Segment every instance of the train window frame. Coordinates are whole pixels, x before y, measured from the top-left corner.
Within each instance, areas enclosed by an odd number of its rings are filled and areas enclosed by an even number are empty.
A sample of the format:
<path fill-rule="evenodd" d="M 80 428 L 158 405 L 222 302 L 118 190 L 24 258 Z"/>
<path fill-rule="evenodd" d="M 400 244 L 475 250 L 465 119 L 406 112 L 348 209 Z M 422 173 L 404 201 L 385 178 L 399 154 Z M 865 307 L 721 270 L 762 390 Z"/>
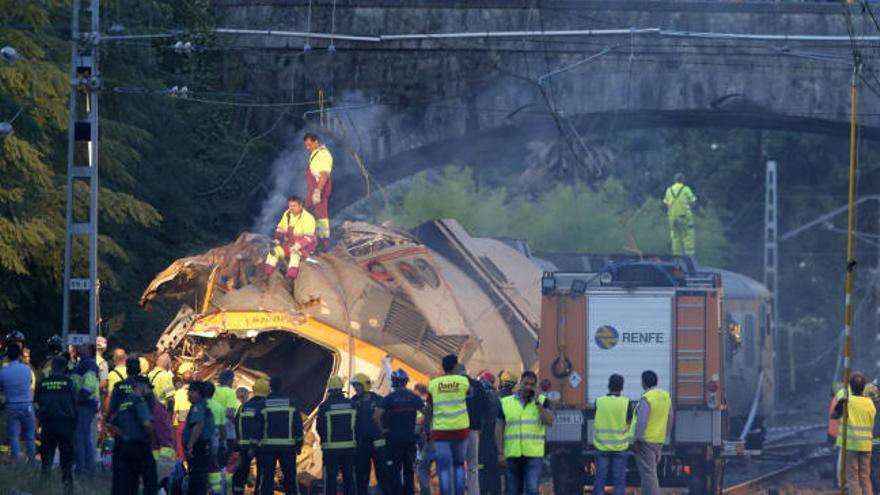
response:
<path fill-rule="evenodd" d="M 756 360 L 756 337 L 755 333 L 757 324 L 756 323 L 756 315 L 752 313 L 746 313 L 743 318 L 742 329 L 742 346 L 745 351 L 744 354 L 744 362 L 746 367 L 754 367 Z"/>

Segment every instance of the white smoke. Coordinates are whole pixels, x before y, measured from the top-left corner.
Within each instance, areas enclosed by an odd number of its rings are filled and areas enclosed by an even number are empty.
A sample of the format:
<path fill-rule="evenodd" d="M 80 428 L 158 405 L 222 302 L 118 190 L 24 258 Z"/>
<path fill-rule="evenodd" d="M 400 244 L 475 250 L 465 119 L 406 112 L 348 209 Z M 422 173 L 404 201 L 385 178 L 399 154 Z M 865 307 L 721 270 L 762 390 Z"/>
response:
<path fill-rule="evenodd" d="M 343 93 L 325 113 L 325 128 L 319 129 L 308 127 L 299 130 L 285 142 L 290 143 L 274 160 L 270 168 L 268 182 L 269 192 L 262 204 L 251 230 L 260 233 L 271 233 L 286 206 L 286 199 L 293 194 L 304 196 L 306 190 L 305 176 L 309 153 L 303 146 L 303 138 L 307 132 L 315 132 L 334 156 L 333 181 L 363 181 L 363 173 L 351 155 L 354 151 L 365 161 L 383 157 L 388 151 L 383 144 L 382 136 L 387 133 L 386 126 L 391 114 L 387 108 L 365 97 L 361 92 Z M 331 216 L 335 214 L 331 209 Z"/>
<path fill-rule="evenodd" d="M 292 139 L 289 144 L 274 160 L 270 168 L 270 191 L 262 206 L 251 230 L 258 233 L 271 233 L 286 206 L 286 201 L 289 196 L 295 194 L 302 196 L 305 192 L 305 169 L 309 152 L 303 148 L 303 138 L 307 131 L 301 129 Z"/>

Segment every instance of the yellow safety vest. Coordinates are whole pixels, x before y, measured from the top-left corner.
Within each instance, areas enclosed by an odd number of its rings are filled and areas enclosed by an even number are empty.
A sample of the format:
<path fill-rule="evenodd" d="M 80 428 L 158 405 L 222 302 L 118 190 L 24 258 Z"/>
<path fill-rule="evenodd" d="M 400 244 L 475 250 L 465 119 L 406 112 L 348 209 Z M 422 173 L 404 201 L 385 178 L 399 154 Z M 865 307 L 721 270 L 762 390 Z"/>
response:
<path fill-rule="evenodd" d="M 504 454 L 506 458 L 527 457 L 543 457 L 545 450 L 545 427 L 542 421 L 538 407 L 535 401 L 530 401 L 527 405 L 523 406 L 517 394 L 502 398 L 501 404 L 504 417 L 503 446 Z M 542 402 L 546 399 L 541 394 L 537 400 Z"/>
<path fill-rule="evenodd" d="M 276 228 L 277 231 L 287 234 L 288 230 L 292 230 L 291 234 L 294 236 L 314 236 L 316 231 L 316 222 L 314 216 L 304 209 L 297 217 L 288 211 L 284 212 Z"/>
<path fill-rule="evenodd" d="M 668 207 L 668 214 L 669 218 L 676 218 L 682 216 L 691 216 L 691 208 L 697 199 L 693 192 L 688 186 L 681 183 L 675 183 L 667 188 L 664 197 L 664 202 Z"/>
<path fill-rule="evenodd" d="M 325 172 L 329 176 L 332 171 L 333 165 L 333 157 L 327 148 L 323 144 L 320 147 L 310 153 L 309 161 L 308 163 L 309 171 L 317 182 L 320 178 L 320 173 Z"/>
<path fill-rule="evenodd" d="M 470 425 L 467 411 L 466 398 L 470 385 L 466 377 L 459 375 L 445 375 L 432 379 L 429 383 L 428 389 L 432 400 L 432 431 L 448 431 L 469 429 Z"/>
<path fill-rule="evenodd" d="M 846 406 L 848 418 L 847 425 L 847 451 L 868 452 L 872 451 L 872 435 L 876 409 L 872 401 L 868 397 L 850 395 Z M 842 447 L 843 436 L 839 434 L 836 444 L 838 447 Z"/>
<path fill-rule="evenodd" d="M 624 397 L 607 395 L 597 398 L 596 403 L 596 412 L 594 423 L 593 445 L 597 450 L 618 452 L 627 450 L 630 439 L 628 432 L 627 415 L 629 400 Z"/>
<path fill-rule="evenodd" d="M 664 390 L 658 388 L 654 388 L 644 393 L 642 397 L 646 399 L 650 406 L 650 415 L 647 426 L 644 433 L 644 441 L 648 443 L 663 444 L 666 440 L 668 425 L 669 413 L 671 406 L 671 399 L 669 394 Z"/>
<path fill-rule="evenodd" d="M 148 378 L 156 396 L 160 402 L 167 406 L 170 401 L 174 396 L 176 391 L 173 383 L 173 379 L 170 373 L 166 370 L 156 367 L 148 374 Z"/>
<path fill-rule="evenodd" d="M 113 391 L 116 385 L 127 378 L 127 369 L 125 365 L 119 365 L 110 370 L 108 378 L 108 394 L 112 394 Z"/>

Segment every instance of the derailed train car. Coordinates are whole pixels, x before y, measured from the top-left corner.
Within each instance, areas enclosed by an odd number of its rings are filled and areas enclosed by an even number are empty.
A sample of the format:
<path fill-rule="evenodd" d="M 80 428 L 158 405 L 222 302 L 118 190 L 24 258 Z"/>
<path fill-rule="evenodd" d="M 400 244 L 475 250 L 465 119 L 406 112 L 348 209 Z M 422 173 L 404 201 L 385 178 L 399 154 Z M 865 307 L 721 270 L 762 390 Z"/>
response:
<path fill-rule="evenodd" d="M 327 379 L 335 373 L 347 379 L 362 371 L 374 379 L 374 387 L 386 389 L 389 370 L 402 366 L 416 382 L 425 382 L 439 371 L 441 357 L 454 352 L 470 371 L 509 369 L 519 371 L 534 364 L 540 305 L 540 270 L 521 254 L 497 240 L 471 238 L 456 221 L 438 220 L 417 228 L 418 237 L 431 239 L 430 245 L 399 229 L 352 222 L 342 226 L 340 240 L 331 252 L 310 258 L 303 265 L 293 288 L 280 276 L 265 277 L 259 267 L 271 241 L 265 236 L 245 233 L 233 244 L 176 261 L 153 280 L 140 300 L 146 308 L 158 298 L 172 298 L 185 303 L 159 339 L 156 350 L 170 352 L 178 359 L 196 362 L 198 378 L 209 378 L 222 369 L 234 369 L 239 385 L 250 385 L 259 377 L 282 376 L 289 396 L 294 397 L 310 420 L 325 395 Z M 299 460 L 300 482 L 307 484 L 320 475 L 321 460 L 312 447 L 315 437 L 309 434 Z"/>
<path fill-rule="evenodd" d="M 308 416 L 307 425 L 326 392 L 326 381 L 333 373 L 348 378 L 359 372 L 368 374 L 380 390 L 387 387 L 387 376 L 392 368 L 404 367 L 418 383 L 439 372 L 439 362 L 444 354 L 456 353 L 473 374 L 482 369 L 537 369 L 542 297 L 540 284 L 543 271 L 601 272 L 609 262 L 632 258 L 628 256 L 572 255 L 531 255 L 525 242 L 471 237 L 455 220 L 436 220 L 408 232 L 389 226 L 347 222 L 340 230 L 338 243 L 331 252 L 307 259 L 293 288 L 280 276 L 264 277 L 260 268 L 271 239 L 255 234 L 244 234 L 232 244 L 176 261 L 154 279 L 142 296 L 141 303 L 148 308 L 157 298 L 174 299 L 184 304 L 158 341 L 157 350 L 171 352 L 176 358 L 196 362 L 198 378 L 209 378 L 224 368 L 235 369 L 238 384 L 249 385 L 259 377 L 284 376 L 288 395 L 295 398 Z M 772 408 L 772 347 L 768 292 L 760 284 L 740 274 L 699 267 L 721 275 L 723 294 L 721 320 L 723 364 L 721 379 L 725 392 L 724 439 L 738 438 L 753 407 L 756 412 L 752 427 L 760 437 L 760 416 Z M 321 459 L 310 433 L 299 461 L 300 481 L 306 485 L 320 475 Z M 690 274 L 699 270 L 686 257 L 678 260 Z"/>

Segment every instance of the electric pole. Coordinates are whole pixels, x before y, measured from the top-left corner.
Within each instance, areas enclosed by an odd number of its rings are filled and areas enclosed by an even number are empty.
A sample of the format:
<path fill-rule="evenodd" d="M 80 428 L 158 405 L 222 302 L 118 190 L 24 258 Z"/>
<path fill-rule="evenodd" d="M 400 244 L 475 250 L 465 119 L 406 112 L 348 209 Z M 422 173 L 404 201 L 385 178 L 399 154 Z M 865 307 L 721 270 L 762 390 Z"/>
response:
<path fill-rule="evenodd" d="M 101 85 L 99 66 L 100 21 L 99 14 L 99 0 L 73 0 L 70 95 L 67 170 L 67 188 L 62 330 L 64 343 L 82 343 L 80 338 L 74 342 L 68 340 L 72 330 L 88 330 L 89 342 L 95 342 L 101 318 L 98 309 L 99 283 L 97 276 L 98 227 L 98 95 Z M 88 322 L 72 324 L 74 299 L 83 300 L 82 293 L 88 293 Z M 74 250 L 84 245 L 82 239 L 87 244 L 86 273 L 73 273 Z M 88 192 L 88 205 L 84 215 L 76 215 L 82 212 L 75 207 L 77 185 L 85 185 Z"/>

